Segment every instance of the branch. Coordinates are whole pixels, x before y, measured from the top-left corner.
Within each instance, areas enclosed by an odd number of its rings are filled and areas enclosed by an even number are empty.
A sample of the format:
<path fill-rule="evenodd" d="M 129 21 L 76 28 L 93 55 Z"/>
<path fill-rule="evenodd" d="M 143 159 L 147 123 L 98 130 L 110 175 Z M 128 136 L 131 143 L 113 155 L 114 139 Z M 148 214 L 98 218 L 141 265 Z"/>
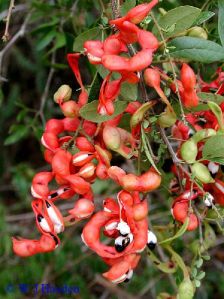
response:
<path fill-rule="evenodd" d="M 2 65 L 4 57 L 8 50 L 16 43 L 19 38 L 23 37 L 26 31 L 28 22 L 30 18 L 31 14 L 30 12 L 26 17 L 18 32 L 16 33 L 8 43 L 0 52 L 0 76 L 1 78 L 2 70 Z"/>
<path fill-rule="evenodd" d="M 6 19 L 6 24 L 4 34 L 2 38 L 3 41 L 6 42 L 8 41 L 10 37 L 9 30 L 9 26 L 12 13 L 12 11 L 15 7 L 15 0 L 11 0 L 10 3 L 7 16 Z"/>
<path fill-rule="evenodd" d="M 49 92 L 50 87 L 53 77 L 55 70 L 53 66 L 53 64 L 55 64 L 56 55 L 56 51 L 55 50 L 52 54 L 51 63 L 51 67 L 49 71 L 45 87 L 43 94 L 42 94 L 40 102 L 41 102 L 39 112 L 38 110 L 37 115 L 39 115 L 41 118 L 44 125 L 45 123 L 45 119 L 43 111 L 45 106 L 46 102 Z"/>

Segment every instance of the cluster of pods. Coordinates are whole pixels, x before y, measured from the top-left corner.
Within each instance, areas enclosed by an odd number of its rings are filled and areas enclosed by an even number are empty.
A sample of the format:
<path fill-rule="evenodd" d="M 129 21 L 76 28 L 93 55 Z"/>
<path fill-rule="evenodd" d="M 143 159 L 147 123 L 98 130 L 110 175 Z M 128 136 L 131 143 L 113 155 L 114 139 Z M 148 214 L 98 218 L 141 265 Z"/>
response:
<path fill-rule="evenodd" d="M 140 259 L 140 254 L 147 245 L 152 248 L 156 243 L 156 237 L 153 232 L 148 230 L 148 205 L 145 197 L 146 193 L 159 187 L 161 180 L 160 175 L 152 168 L 140 175 L 132 173 L 127 173 L 120 167 L 111 165 L 112 151 L 117 153 L 128 159 L 137 157 L 137 149 L 139 142 L 139 130 L 135 124 L 132 133 L 118 127 L 123 115 L 128 114 L 135 118 L 141 105 L 138 101 L 128 104 L 124 112 L 111 120 L 99 124 L 83 119 L 79 114 L 79 110 L 88 102 L 88 94 L 82 82 L 79 70 L 78 62 L 81 54 L 76 53 L 67 55 L 69 65 L 70 65 L 81 88 L 81 92 L 77 101 L 72 100 L 72 89 L 67 85 L 62 85 L 54 95 L 54 100 L 60 106 L 64 119 L 51 119 L 47 122 L 41 140 L 44 150 L 45 161 L 51 165 L 51 170 L 37 173 L 32 180 L 31 192 L 33 197 L 32 206 L 36 219 L 36 224 L 41 236 L 39 240 L 33 240 L 18 238 L 13 238 L 13 249 L 16 254 L 23 257 L 54 250 L 60 243 L 58 235 L 64 231 L 66 225 L 65 218 L 54 203 L 59 200 L 75 199 L 74 207 L 69 212 L 69 221 L 79 221 L 83 219 L 91 218 L 84 227 L 81 237 L 84 243 L 101 257 L 110 267 L 109 271 L 103 274 L 110 281 L 117 283 L 130 279 Z M 100 89 L 98 113 L 112 115 L 114 111 L 113 103 L 119 94 L 122 83 L 126 81 L 135 85 L 140 79 L 136 72 L 141 71 L 151 63 L 153 53 L 158 47 L 157 39 L 149 32 L 139 29 L 136 25 L 146 16 L 157 1 L 153 1 L 148 4 L 142 4 L 133 9 L 123 18 L 111 21 L 116 27 L 119 32 L 108 37 L 104 42 L 98 41 L 88 41 L 84 43 L 85 53 L 92 64 L 101 64 L 110 72 L 104 80 Z M 102 210 L 95 211 L 94 197 L 92 186 L 96 179 L 105 180 L 109 179 L 121 189 L 116 198 L 105 198 L 102 204 Z M 123 52 L 127 52 L 127 44 L 138 42 L 142 50 L 130 59 L 119 55 Z M 111 238 L 113 244 L 107 246 L 101 239 L 102 232 L 107 237 Z M 120 73 L 120 79 L 110 80 L 114 71 Z"/>
<path fill-rule="evenodd" d="M 107 121 L 100 123 L 95 123 L 81 117 L 79 111 L 88 101 L 88 93 L 81 79 L 78 62 L 81 55 L 86 55 L 90 63 L 102 65 L 109 73 L 104 79 L 100 88 L 97 112 L 102 115 L 114 115 L 114 103 L 120 92 L 123 83 L 137 84 L 140 80 L 139 72 L 144 71 L 145 84 L 155 90 L 165 106 L 165 110 L 158 119 L 158 124 L 162 127 L 172 126 L 172 133 L 175 138 L 181 139 L 176 155 L 190 165 L 195 175 L 202 183 L 207 195 L 206 199 L 209 204 L 213 198 L 219 203 L 224 204 L 224 184 L 221 179 L 222 174 L 219 165 L 206 162 L 200 163 L 196 161 L 200 158 L 202 144 L 209 136 L 215 135 L 220 126 L 213 113 L 209 111 L 186 115 L 186 123 L 175 119 L 176 115 L 170 103 L 160 85 L 162 79 L 167 83 L 174 94 L 179 90 L 182 103 L 187 109 L 198 105 L 196 76 L 188 64 L 183 64 L 180 74 L 180 80 L 175 83 L 161 69 L 150 66 L 154 53 L 159 48 L 159 42 L 153 34 L 137 26 L 148 14 L 158 1 L 154 0 L 149 3 L 139 5 L 132 9 L 123 17 L 109 21 L 116 33 L 107 37 L 104 41 L 94 40 L 89 40 L 84 43 L 84 53 L 67 54 L 68 62 L 80 86 L 81 91 L 77 101 L 72 100 L 72 89 L 67 85 L 62 85 L 54 95 L 55 102 L 59 105 L 64 116 L 62 119 L 50 119 L 46 124 L 41 141 L 44 148 L 44 155 L 46 162 L 50 164 L 51 170 L 38 173 L 34 177 L 32 182 L 31 191 L 33 197 L 32 206 L 36 219 L 37 227 L 41 234 L 40 240 L 32 240 L 20 238 L 13 238 L 13 249 L 16 254 L 23 257 L 54 250 L 60 243 L 58 235 L 65 230 L 66 223 L 65 218 L 75 222 L 89 218 L 83 229 L 81 237 L 83 242 L 109 265 L 110 269 L 102 275 L 106 278 L 115 283 L 127 281 L 132 277 L 133 271 L 140 259 L 140 253 L 148 246 L 153 249 L 157 241 L 155 234 L 148 229 L 148 206 L 146 196 L 147 192 L 157 189 L 161 182 L 161 176 L 153 167 L 141 174 L 128 173 L 119 166 L 112 165 L 111 160 L 114 153 L 133 160 L 138 158 L 141 134 L 142 129 L 149 133 L 150 128 L 143 128 L 141 124 L 145 113 L 159 100 L 147 102 L 143 104 L 138 101 L 130 102 L 123 113 Z M 185 190 L 174 200 L 172 212 L 175 219 L 183 223 L 188 216 L 190 220 L 187 229 L 192 230 L 198 226 L 198 220 L 195 214 L 190 209 L 190 201 L 205 195 L 198 186 L 192 183 L 190 178 L 184 172 L 180 175 L 186 179 Z M 104 199 L 101 210 L 95 210 L 94 197 L 92 186 L 96 179 L 109 180 L 120 188 L 116 198 L 109 197 Z M 63 217 L 55 203 L 60 200 L 75 199 L 74 207 L 68 211 L 69 216 Z M 131 118 L 129 131 L 118 126 L 127 113 Z M 128 56 L 129 45 L 138 43 L 140 50 L 132 56 Z M 221 85 L 216 81 L 209 85 L 204 82 L 199 83 L 206 90 Z M 208 179 L 200 177 L 200 166 L 208 169 Z M 102 235 L 111 238 L 111 245 L 102 241 Z M 173 171 L 177 176 L 177 169 L 173 165 Z M 192 143 L 194 147 L 194 157 L 192 158 Z M 114 79 L 114 72 L 120 78 Z M 213 173 L 211 179 L 209 172 Z M 191 147 L 189 151 L 189 142 Z"/>
<path fill-rule="evenodd" d="M 186 114 L 185 122 L 178 120 L 172 128 L 172 136 L 178 140 L 177 157 L 183 160 L 187 166 L 188 172 L 183 169 L 179 171 L 181 178 L 185 180 L 184 191 L 174 200 L 171 211 L 174 219 L 182 223 L 189 217 L 188 230 L 195 230 L 199 224 L 199 220 L 191 207 L 191 200 L 196 202 L 201 198 L 206 206 L 210 208 L 216 203 L 223 207 L 224 203 L 224 169 L 222 164 L 204 159 L 203 158 L 203 149 L 207 140 L 212 137 L 216 136 L 222 139 L 223 131 L 223 121 L 224 101 L 220 104 L 209 102 L 208 107 L 211 109 Z M 197 91 L 206 92 L 214 92 L 219 95 L 224 95 L 224 74 L 221 69 L 217 69 L 217 78 L 213 81 L 209 83 L 203 82 L 200 77 L 197 83 L 196 75 L 189 65 L 184 63 L 180 72 L 180 76 L 181 80 L 177 82 L 179 89 L 182 102 L 185 107 L 196 107 L 199 103 L 199 99 L 197 95 Z M 174 180 L 171 184 L 172 186 L 171 190 L 175 192 L 179 189 Z M 172 170 L 177 179 L 177 168 L 173 165 Z M 192 183 L 192 179 L 189 175 L 189 171 L 197 183 Z M 175 87 L 171 85 L 171 89 L 175 91 Z M 183 93 L 188 90 L 187 96 Z M 188 100 L 189 93 L 191 96 Z"/>

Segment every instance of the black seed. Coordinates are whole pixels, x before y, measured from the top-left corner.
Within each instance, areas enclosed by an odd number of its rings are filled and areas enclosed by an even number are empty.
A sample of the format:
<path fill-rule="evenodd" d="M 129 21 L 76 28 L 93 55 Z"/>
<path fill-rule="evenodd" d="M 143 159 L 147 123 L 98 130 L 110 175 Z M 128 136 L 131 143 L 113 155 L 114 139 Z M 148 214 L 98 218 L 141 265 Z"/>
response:
<path fill-rule="evenodd" d="M 131 279 L 127 278 L 124 280 L 124 283 L 128 283 L 130 280 Z"/>
<path fill-rule="evenodd" d="M 50 193 L 49 198 L 51 198 L 51 199 L 58 196 L 58 193 L 56 192 L 51 194 Z"/>
<path fill-rule="evenodd" d="M 198 125 L 202 126 L 206 124 L 207 123 L 206 119 L 202 118 L 200 118 L 197 122 Z"/>
<path fill-rule="evenodd" d="M 117 252 L 121 252 L 124 251 L 125 247 L 123 245 L 115 244 L 115 248 Z"/>
<path fill-rule="evenodd" d="M 151 250 L 155 249 L 156 243 L 150 242 L 148 243 L 147 244 L 148 248 Z"/>
<path fill-rule="evenodd" d="M 209 171 L 211 176 L 213 177 L 211 178 L 215 178 L 215 177 L 217 173 L 213 173 Z"/>
<path fill-rule="evenodd" d="M 130 238 L 126 237 L 128 238 L 126 238 L 122 241 L 122 245 L 125 247 L 127 247 L 128 246 L 130 242 Z"/>
<path fill-rule="evenodd" d="M 38 214 L 37 217 L 38 222 L 41 222 L 44 217 L 42 215 Z"/>
<path fill-rule="evenodd" d="M 54 240 L 56 244 L 57 246 L 58 244 L 59 243 L 57 238 L 51 233 L 50 234 Z"/>
<path fill-rule="evenodd" d="M 46 200 L 46 204 L 47 208 L 51 207 L 50 203 L 47 201 Z"/>
<path fill-rule="evenodd" d="M 128 236 L 128 234 L 124 234 L 120 233 L 121 236 L 126 237 Z"/>

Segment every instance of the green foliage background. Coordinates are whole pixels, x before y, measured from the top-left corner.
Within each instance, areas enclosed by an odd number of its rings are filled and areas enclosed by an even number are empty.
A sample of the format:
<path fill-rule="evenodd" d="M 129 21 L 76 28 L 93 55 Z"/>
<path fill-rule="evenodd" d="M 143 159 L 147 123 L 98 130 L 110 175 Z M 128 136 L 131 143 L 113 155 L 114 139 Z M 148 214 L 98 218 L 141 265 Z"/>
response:
<path fill-rule="evenodd" d="M 32 291 L 35 284 L 47 283 L 58 286 L 68 285 L 80 287 L 80 293 L 75 298 L 156 298 L 156 294 L 163 292 L 173 294 L 174 291 L 168 276 L 160 272 L 150 261 L 145 253 L 133 279 L 129 284 L 121 286 L 114 290 L 104 285 L 98 275 L 107 269 L 101 260 L 87 249 L 81 241 L 80 236 L 83 224 L 68 228 L 61 238 L 62 245 L 54 252 L 23 259 L 13 255 L 11 248 L 11 236 L 19 235 L 28 238 L 38 238 L 31 207 L 30 183 L 35 173 L 48 167 L 44 161 L 40 144 L 40 139 L 45 121 L 52 117 L 61 117 L 60 111 L 52 101 L 53 94 L 61 84 L 69 84 L 73 89 L 75 98 L 78 87 L 73 75 L 66 62 L 66 53 L 72 52 L 74 39 L 87 29 L 91 29 L 89 39 L 93 34 L 94 28 L 99 25 L 108 31 L 107 18 L 111 17 L 111 11 L 107 1 L 103 0 L 95 1 L 90 0 L 82 1 L 63 0 L 51 1 L 33 0 L 29 1 L 16 1 L 16 10 L 12 15 L 9 31 L 12 37 L 20 30 L 24 20 L 28 18 L 25 34 L 7 51 L 2 62 L 0 78 L 0 217 L 0 298 L 8 299 L 15 298 L 33 298 Z M 221 248 L 224 240 L 222 236 L 214 241 L 215 247 L 210 250 L 211 260 L 204 263 L 203 269 L 206 273 L 202 285 L 198 290 L 195 298 L 224 298 L 224 254 Z M 216 14 L 204 25 L 211 40 L 220 44 L 224 41 L 219 37 L 217 24 L 218 12 L 217 1 L 186 1 L 171 0 L 161 1 L 160 6 L 167 10 L 183 5 L 190 5 L 212 11 Z M 167 191 L 163 187 L 164 201 L 154 195 L 150 210 L 153 225 L 163 225 L 171 221 Z M 175 250 L 189 263 L 197 233 L 189 233 L 183 238 L 178 239 L 175 243 Z M 81 70 L 85 84 L 89 85 L 93 94 L 92 101 L 95 95 L 92 83 L 96 70 L 83 59 L 81 63 Z M 195 63 L 195 68 L 200 68 L 202 74 L 206 81 L 210 79 L 219 64 L 215 62 L 205 66 Z M 0 4 L 0 32 L 2 37 L 5 28 L 4 19 L 8 9 L 9 1 L 3 0 Z M 97 194 L 102 195 L 113 192 L 115 188 L 104 182 L 97 182 L 94 187 Z M 47 295 L 43 296 L 39 293 L 35 298 L 67 298 L 70 296 Z M 82 50 L 82 35 L 80 39 L 76 39 L 75 50 Z M 24 295 L 19 288 L 19 284 L 28 284 L 28 292 Z M 127 5 L 122 7 L 123 14 L 130 5 L 134 5 L 135 1 L 127 0 Z M 64 213 L 71 205 L 68 201 L 62 204 Z M 6 44 L 1 41 L 0 55 Z M 174 278 L 179 282 L 181 274 L 177 273 Z M 215 225 L 211 230 L 220 233 Z M 95 86 L 100 78 L 95 76 Z"/>

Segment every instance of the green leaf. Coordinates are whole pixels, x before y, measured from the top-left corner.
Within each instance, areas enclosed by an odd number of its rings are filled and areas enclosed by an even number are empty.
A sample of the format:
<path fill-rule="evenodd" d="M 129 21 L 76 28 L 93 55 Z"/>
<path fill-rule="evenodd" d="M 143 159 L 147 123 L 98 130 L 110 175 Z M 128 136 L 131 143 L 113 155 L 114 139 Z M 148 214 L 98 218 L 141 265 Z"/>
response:
<path fill-rule="evenodd" d="M 224 102 L 224 97 L 220 95 L 211 93 L 200 92 L 196 95 L 200 96 L 198 97 L 204 101 L 208 101 L 215 102 L 218 104 L 222 104 L 220 103 Z"/>
<path fill-rule="evenodd" d="M 141 130 L 142 136 L 141 134 L 142 140 L 142 142 L 145 153 L 148 160 L 158 173 L 161 174 L 154 162 L 154 161 L 151 154 L 150 154 L 148 141 L 147 138 L 146 134 L 145 134 L 144 130 Z"/>
<path fill-rule="evenodd" d="M 224 0 L 219 0 L 218 3 L 219 10 L 218 15 L 218 30 L 220 39 L 223 46 L 224 46 Z"/>
<path fill-rule="evenodd" d="M 197 276 L 197 280 L 201 280 L 205 277 L 206 273 L 204 271 L 200 271 L 198 275 Z"/>
<path fill-rule="evenodd" d="M 215 15 L 215 13 L 211 11 L 202 11 L 198 17 L 193 24 L 193 26 L 197 26 L 200 25 L 205 22 L 211 18 Z"/>
<path fill-rule="evenodd" d="M 201 286 L 201 282 L 199 280 L 195 280 L 195 284 L 196 288 L 199 288 Z"/>
<path fill-rule="evenodd" d="M 54 46 L 48 53 L 49 54 L 60 48 L 64 47 L 66 43 L 66 41 L 65 34 L 61 32 L 57 32 L 56 36 L 56 40 Z"/>
<path fill-rule="evenodd" d="M 82 33 L 75 38 L 73 46 L 73 51 L 78 52 L 82 51 L 83 50 L 83 46 L 84 42 L 88 40 L 92 40 L 101 39 L 101 31 L 99 27 L 94 27 Z"/>
<path fill-rule="evenodd" d="M 123 17 L 126 13 L 127 14 L 128 11 L 136 6 L 136 0 L 126 0 L 124 4 L 122 5 L 121 6 L 121 14 Z"/>
<path fill-rule="evenodd" d="M 209 138 L 204 145 L 202 152 L 202 155 L 203 159 L 213 161 L 217 159 L 219 159 L 223 160 L 224 158 L 224 135 L 217 135 Z"/>
<path fill-rule="evenodd" d="M 163 34 L 165 38 L 171 37 L 182 32 L 191 27 L 200 14 L 201 10 L 197 8 L 192 6 L 187 5 L 185 6 L 180 6 L 169 11 L 163 16 L 158 20 L 158 22 L 163 31 Z M 156 26 L 154 26 L 152 30 L 153 33 L 160 39 L 161 39 L 160 35 Z"/>
<path fill-rule="evenodd" d="M 195 261 L 195 265 L 197 268 L 201 268 L 201 267 L 203 264 L 203 260 L 204 259 L 200 258 L 199 259 Z"/>
<path fill-rule="evenodd" d="M 43 50 L 44 48 L 48 46 L 55 37 L 57 33 L 55 33 L 57 32 L 53 30 L 49 32 L 46 35 L 41 37 L 39 41 L 36 45 L 36 50 L 39 51 Z"/>
<path fill-rule="evenodd" d="M 169 243 L 174 240 L 180 237 L 184 234 L 187 229 L 189 222 L 189 218 L 186 218 L 186 219 L 184 223 L 179 230 L 174 236 L 167 239 L 159 242 L 159 244 L 162 244 Z"/>
<path fill-rule="evenodd" d="M 221 130 L 223 131 L 224 129 L 223 114 L 221 109 L 219 105 L 214 102 L 208 102 L 208 105 L 210 109 L 214 114 L 216 117 Z"/>
<path fill-rule="evenodd" d="M 220 103 L 224 102 L 224 97 L 220 95 L 212 93 L 201 92 L 197 93 L 197 94 L 200 99 L 205 102 L 214 102 L 218 104 L 222 104 Z M 191 111 L 197 112 L 200 111 L 204 111 L 209 110 L 209 108 L 208 104 L 200 104 L 196 107 L 191 108 Z"/>
<path fill-rule="evenodd" d="M 170 47 L 170 54 L 172 57 L 179 58 L 184 58 L 189 60 L 196 61 L 204 63 L 212 63 L 218 61 L 224 61 L 224 48 L 218 44 L 214 42 L 198 38 L 184 36 L 186 37 L 180 37 L 173 39 L 169 44 L 168 42 L 168 47 Z"/>
<path fill-rule="evenodd" d="M 8 136 L 5 140 L 4 143 L 4 145 L 10 145 L 17 142 L 18 141 L 26 137 L 29 131 L 29 127 L 28 127 L 24 125 L 18 125 L 14 127 L 13 133 Z"/>
<path fill-rule="evenodd" d="M 138 89 L 137 84 L 131 84 L 127 82 L 123 82 L 121 88 L 120 95 L 124 100 L 129 101 L 133 101 L 137 100 L 138 93 Z"/>
<path fill-rule="evenodd" d="M 114 103 L 114 106 L 115 110 L 114 114 L 109 116 L 107 115 L 101 115 L 97 112 L 97 108 L 99 103 L 98 101 L 93 101 L 83 106 L 80 110 L 80 114 L 84 119 L 98 123 L 99 123 L 112 119 L 116 116 L 120 114 L 124 111 L 127 106 L 127 102 L 123 101 L 118 101 Z"/>
<path fill-rule="evenodd" d="M 102 79 L 98 72 L 97 71 L 92 82 L 89 93 L 89 102 L 96 100 L 99 98 L 99 94 L 101 86 L 102 80 Z"/>

